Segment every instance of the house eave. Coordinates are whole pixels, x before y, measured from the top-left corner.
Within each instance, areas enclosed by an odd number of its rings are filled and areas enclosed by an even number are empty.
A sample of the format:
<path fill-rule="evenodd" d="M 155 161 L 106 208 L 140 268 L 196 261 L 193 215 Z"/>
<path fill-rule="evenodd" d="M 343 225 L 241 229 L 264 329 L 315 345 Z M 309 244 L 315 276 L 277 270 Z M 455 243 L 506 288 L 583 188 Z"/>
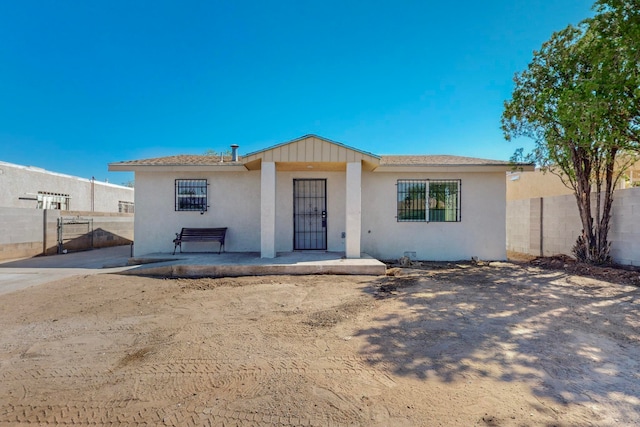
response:
<path fill-rule="evenodd" d="M 455 165 L 448 164 L 444 165 L 381 165 L 372 171 L 378 173 L 383 172 L 397 173 L 406 172 L 412 173 L 421 172 L 433 172 L 440 173 L 447 172 L 460 173 L 458 172 L 475 173 L 507 172 L 513 170 L 514 166 L 506 164 L 494 165 L 489 164 L 477 165 Z M 519 170 L 529 171 L 534 169 L 533 165 L 517 165 L 515 167 Z"/>
<path fill-rule="evenodd" d="M 135 165 L 119 163 L 112 163 L 108 165 L 108 171 L 122 171 L 145 172 L 239 172 L 248 170 L 243 164 L 233 163 L 191 165 L 180 164 L 168 165 Z"/>

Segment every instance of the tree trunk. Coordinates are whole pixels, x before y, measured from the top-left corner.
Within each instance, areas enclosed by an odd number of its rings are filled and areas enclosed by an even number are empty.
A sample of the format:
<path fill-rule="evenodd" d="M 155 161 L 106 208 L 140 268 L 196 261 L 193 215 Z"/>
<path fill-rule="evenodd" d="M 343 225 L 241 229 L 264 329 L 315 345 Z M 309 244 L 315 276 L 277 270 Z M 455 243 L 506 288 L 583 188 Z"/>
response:
<path fill-rule="evenodd" d="M 610 262 L 610 244 L 608 240 L 615 182 L 614 169 L 617 149 L 613 148 L 605 157 L 604 165 L 597 164 L 586 158 L 584 150 L 577 148 L 574 152 L 574 158 L 579 160 L 573 162 L 576 175 L 575 193 L 582 225 L 582 232 L 572 250 L 578 261 L 594 264 L 604 264 Z M 597 174 L 596 185 L 596 221 L 594 221 L 591 202 L 591 181 L 593 173 Z M 604 181 L 604 189 L 601 187 Z"/>
<path fill-rule="evenodd" d="M 591 250 L 595 245 L 595 240 L 593 230 L 593 218 L 591 214 L 591 201 L 590 197 L 591 189 L 590 177 L 591 173 L 591 163 L 584 149 L 579 147 L 574 147 L 571 151 L 573 167 L 574 167 L 576 184 L 575 187 L 575 194 L 582 226 L 582 232 L 573 248 L 573 253 L 579 261 L 588 262 L 591 257 Z"/>
<path fill-rule="evenodd" d="M 613 201 L 613 193 L 615 189 L 615 181 L 614 172 L 616 153 L 617 151 L 614 147 L 606 158 L 605 173 L 605 184 L 602 216 L 597 226 L 598 227 L 597 256 L 593 261 L 599 264 L 608 263 L 611 261 L 610 254 L 610 243 L 608 240 L 608 234 L 610 227 L 611 214 Z"/>

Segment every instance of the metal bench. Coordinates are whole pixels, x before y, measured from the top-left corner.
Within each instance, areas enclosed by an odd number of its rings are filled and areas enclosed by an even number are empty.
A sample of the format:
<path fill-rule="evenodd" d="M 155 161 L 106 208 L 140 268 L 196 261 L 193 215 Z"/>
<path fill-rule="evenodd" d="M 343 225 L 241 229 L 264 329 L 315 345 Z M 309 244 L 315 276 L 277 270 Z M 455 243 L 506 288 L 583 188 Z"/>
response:
<path fill-rule="evenodd" d="M 224 247 L 227 228 L 182 228 L 181 233 L 176 233 L 176 237 L 173 241 L 175 244 L 173 254 L 175 254 L 177 248 L 180 247 L 180 253 L 182 253 L 182 242 L 218 242 L 220 245 L 218 253 L 219 255 Z"/>

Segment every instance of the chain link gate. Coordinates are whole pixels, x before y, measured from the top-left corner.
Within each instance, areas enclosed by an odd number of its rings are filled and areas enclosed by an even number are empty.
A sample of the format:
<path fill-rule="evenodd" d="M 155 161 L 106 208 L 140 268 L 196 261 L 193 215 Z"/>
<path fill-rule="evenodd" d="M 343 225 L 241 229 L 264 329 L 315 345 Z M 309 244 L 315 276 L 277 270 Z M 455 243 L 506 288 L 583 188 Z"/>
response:
<path fill-rule="evenodd" d="M 87 219 L 78 217 L 74 218 L 68 218 L 60 217 L 57 222 L 57 237 L 58 253 L 66 253 L 69 251 L 76 251 L 89 250 L 93 249 L 93 219 Z"/>

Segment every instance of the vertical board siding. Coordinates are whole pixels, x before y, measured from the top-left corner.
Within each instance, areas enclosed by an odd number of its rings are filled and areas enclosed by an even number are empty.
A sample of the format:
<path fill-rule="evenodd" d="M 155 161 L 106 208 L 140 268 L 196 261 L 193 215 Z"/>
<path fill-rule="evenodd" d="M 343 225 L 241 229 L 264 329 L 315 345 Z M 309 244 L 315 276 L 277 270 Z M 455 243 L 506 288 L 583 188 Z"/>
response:
<path fill-rule="evenodd" d="M 261 159 L 264 161 L 285 162 L 338 162 L 343 163 L 364 160 L 374 163 L 378 163 L 379 159 L 377 157 L 370 155 L 321 139 L 313 137 L 295 141 L 245 157 L 245 162 L 250 162 L 254 160 Z"/>

